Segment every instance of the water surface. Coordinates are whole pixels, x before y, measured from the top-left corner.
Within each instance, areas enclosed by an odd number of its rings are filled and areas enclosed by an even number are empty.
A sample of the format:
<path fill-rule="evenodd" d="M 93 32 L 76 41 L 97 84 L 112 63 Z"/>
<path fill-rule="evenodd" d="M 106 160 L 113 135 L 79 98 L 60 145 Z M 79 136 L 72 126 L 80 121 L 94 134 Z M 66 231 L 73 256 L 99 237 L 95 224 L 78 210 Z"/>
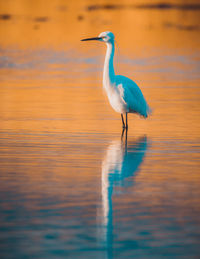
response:
<path fill-rule="evenodd" d="M 200 253 L 199 243 L 200 233 L 200 210 L 199 137 L 200 127 L 199 123 L 200 105 L 199 48 L 200 44 L 199 31 L 199 12 L 198 1 L 194 1 L 187 9 L 187 1 L 169 1 L 168 5 L 162 6 L 157 2 L 140 1 L 131 6 L 128 0 L 124 5 L 109 0 L 109 5 L 79 1 L 66 4 L 66 1 L 51 1 L 48 6 L 42 1 L 34 2 L 29 6 L 18 0 L 11 2 L 1 2 L 0 25 L 0 200 L 0 250 L 1 258 L 175 258 L 198 258 Z M 121 139 L 121 117 L 112 110 L 102 90 L 102 71 L 105 48 L 101 43 L 80 43 L 81 37 L 96 36 L 101 32 L 109 29 L 115 33 L 119 47 L 116 51 L 116 73 L 127 75 L 138 83 L 153 110 L 152 116 L 147 121 L 135 115 L 129 115 L 129 129 L 126 143 L 126 132 Z"/>

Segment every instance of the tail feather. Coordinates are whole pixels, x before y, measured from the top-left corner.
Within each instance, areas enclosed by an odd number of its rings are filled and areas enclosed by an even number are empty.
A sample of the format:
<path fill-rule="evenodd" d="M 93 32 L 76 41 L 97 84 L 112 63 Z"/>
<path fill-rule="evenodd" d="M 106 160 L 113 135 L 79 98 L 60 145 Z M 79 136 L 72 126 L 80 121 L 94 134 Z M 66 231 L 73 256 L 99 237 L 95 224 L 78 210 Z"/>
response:
<path fill-rule="evenodd" d="M 152 110 L 148 104 L 146 102 L 146 109 L 144 114 L 142 114 L 144 118 L 146 118 L 150 116 L 151 114 L 152 116 Z"/>

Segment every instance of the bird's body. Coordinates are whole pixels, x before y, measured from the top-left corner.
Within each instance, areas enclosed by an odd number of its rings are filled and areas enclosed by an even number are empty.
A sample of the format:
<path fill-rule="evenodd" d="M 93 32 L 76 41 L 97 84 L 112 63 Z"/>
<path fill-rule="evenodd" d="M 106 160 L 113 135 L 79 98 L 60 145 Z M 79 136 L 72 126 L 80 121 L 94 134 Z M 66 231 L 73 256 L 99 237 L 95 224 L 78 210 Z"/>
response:
<path fill-rule="evenodd" d="M 103 77 L 103 86 L 105 90 L 108 97 L 110 103 L 112 107 L 116 112 L 121 113 L 122 119 L 123 127 L 128 128 L 127 119 L 127 113 L 136 113 L 146 118 L 150 112 L 150 109 L 140 89 L 135 82 L 127 77 L 120 75 L 115 75 L 113 63 L 115 46 L 114 45 L 114 34 L 111 32 L 103 32 L 96 38 L 90 38 L 84 40 L 96 40 L 103 41 L 107 44 L 107 49 L 104 66 Z M 126 126 L 124 122 L 123 114 L 126 114 Z"/>

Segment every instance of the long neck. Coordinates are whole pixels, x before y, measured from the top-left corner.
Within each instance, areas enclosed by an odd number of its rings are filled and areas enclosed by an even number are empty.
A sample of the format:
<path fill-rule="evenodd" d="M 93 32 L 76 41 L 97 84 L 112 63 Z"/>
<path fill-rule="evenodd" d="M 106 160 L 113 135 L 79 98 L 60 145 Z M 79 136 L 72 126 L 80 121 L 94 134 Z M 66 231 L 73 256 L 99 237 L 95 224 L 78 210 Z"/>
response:
<path fill-rule="evenodd" d="M 106 89 L 107 87 L 107 86 L 113 83 L 115 79 L 114 67 L 113 64 L 114 52 L 115 48 L 114 46 L 114 42 L 110 43 L 107 43 L 107 48 L 105 60 L 104 66 L 103 77 L 103 84 Z"/>

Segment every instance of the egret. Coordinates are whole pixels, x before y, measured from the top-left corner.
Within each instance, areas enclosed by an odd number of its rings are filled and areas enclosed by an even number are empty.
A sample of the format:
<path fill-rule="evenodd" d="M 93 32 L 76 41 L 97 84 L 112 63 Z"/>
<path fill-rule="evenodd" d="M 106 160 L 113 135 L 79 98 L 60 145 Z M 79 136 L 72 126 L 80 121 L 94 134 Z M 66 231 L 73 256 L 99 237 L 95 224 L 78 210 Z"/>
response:
<path fill-rule="evenodd" d="M 95 40 L 106 43 L 107 47 L 103 73 L 103 87 L 105 90 L 108 97 L 110 103 L 112 107 L 116 112 L 121 113 L 122 124 L 123 128 L 128 129 L 128 113 L 135 113 L 147 118 L 150 112 L 150 109 L 140 89 L 136 83 L 127 77 L 120 75 L 115 75 L 113 61 L 114 57 L 115 45 L 115 37 L 113 33 L 109 31 L 99 33 L 99 36 L 97 37 L 83 39 L 80 41 L 88 41 Z M 127 115 L 126 116 L 126 123 L 124 120 L 123 114 Z"/>

